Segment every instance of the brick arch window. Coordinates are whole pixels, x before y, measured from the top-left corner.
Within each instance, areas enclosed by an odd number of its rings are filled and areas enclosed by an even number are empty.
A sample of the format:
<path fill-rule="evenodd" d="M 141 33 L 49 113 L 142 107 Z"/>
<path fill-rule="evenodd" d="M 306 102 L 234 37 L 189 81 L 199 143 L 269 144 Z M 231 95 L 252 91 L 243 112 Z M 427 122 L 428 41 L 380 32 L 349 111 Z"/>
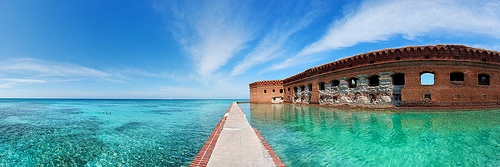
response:
<path fill-rule="evenodd" d="M 392 84 L 395 85 L 405 85 L 405 80 L 404 75 L 406 74 L 402 73 L 397 73 L 395 74 L 394 74 L 390 77 L 392 77 Z"/>
<path fill-rule="evenodd" d="M 348 79 L 347 82 L 349 83 L 347 83 L 349 88 L 356 88 L 358 83 L 358 79 L 353 77 L 353 78 Z"/>
<path fill-rule="evenodd" d="M 273 88 L 272 93 L 275 93 L 275 89 L 274 90 Z"/>
<path fill-rule="evenodd" d="M 312 84 L 309 84 L 308 87 L 308 91 L 312 91 Z"/>
<path fill-rule="evenodd" d="M 283 89 L 280 89 L 280 93 L 283 93 Z"/>
<path fill-rule="evenodd" d="M 478 74 L 478 85 L 490 85 L 490 75 L 486 74 Z"/>
<path fill-rule="evenodd" d="M 321 82 L 317 85 L 319 86 L 319 90 L 325 90 L 325 83 L 323 82 Z"/>
<path fill-rule="evenodd" d="M 434 74 L 433 72 L 429 72 L 425 71 L 427 72 L 422 72 L 420 75 L 420 84 L 423 85 L 434 85 Z"/>
<path fill-rule="evenodd" d="M 380 84 L 380 76 L 376 75 L 372 75 L 374 76 L 370 76 L 368 79 L 368 85 L 371 86 L 379 86 Z"/>
<path fill-rule="evenodd" d="M 288 92 L 292 91 L 291 90 L 290 86 L 288 89 Z M 295 90 L 295 92 L 296 92 L 296 91 Z"/>
<path fill-rule="evenodd" d="M 303 91 L 305 91 L 305 86 L 303 84 L 301 87 L 300 85 L 300 90 Z"/>
<path fill-rule="evenodd" d="M 450 73 L 450 81 L 464 81 L 464 73 L 462 72 L 454 72 Z"/>
<path fill-rule="evenodd" d="M 298 87 L 294 87 L 294 91 L 295 93 L 298 92 Z"/>
<path fill-rule="evenodd" d="M 267 90 L 264 90 L 264 93 L 267 93 Z"/>
<path fill-rule="evenodd" d="M 338 80 L 333 80 L 332 82 L 331 80 L 331 85 L 332 87 L 337 86 L 341 85 L 340 84 L 340 81 Z"/>

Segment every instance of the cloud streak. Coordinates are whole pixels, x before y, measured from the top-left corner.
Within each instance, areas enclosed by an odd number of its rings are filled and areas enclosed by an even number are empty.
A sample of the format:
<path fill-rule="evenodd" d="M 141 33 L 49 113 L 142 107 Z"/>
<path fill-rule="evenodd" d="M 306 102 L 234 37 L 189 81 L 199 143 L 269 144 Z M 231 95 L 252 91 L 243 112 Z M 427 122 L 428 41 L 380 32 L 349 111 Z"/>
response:
<path fill-rule="evenodd" d="M 262 64 L 279 57 L 283 54 L 288 53 L 286 43 L 290 42 L 290 36 L 305 28 L 313 22 L 315 18 L 322 14 L 323 10 L 321 7 L 316 7 L 308 10 L 304 12 L 294 13 L 293 14 L 294 10 L 291 9 L 284 12 L 281 20 L 276 20 L 271 28 L 259 42 L 257 46 L 251 52 L 246 55 L 241 63 L 237 64 L 231 73 L 231 75 L 238 75 L 242 74 L 250 68 L 260 64 Z M 298 3 L 303 7 L 305 6 L 309 6 L 312 4 L 302 4 Z M 292 13 L 288 13 L 288 12 L 292 11 Z M 284 16 L 288 15 L 288 17 Z M 290 2 L 294 3 L 293 1 Z"/>
<path fill-rule="evenodd" d="M 5 61 L 4 63 L 0 63 L 0 70 L 18 73 L 29 74 L 34 75 L 38 77 L 90 77 L 103 78 L 110 77 L 111 74 L 90 68 L 85 67 L 74 64 L 69 63 L 65 63 L 46 61 L 37 59 L 27 58 L 19 58 Z"/>
<path fill-rule="evenodd" d="M 11 88 L 15 85 L 22 84 L 32 84 L 41 83 L 45 83 L 45 81 L 44 80 L 28 79 L 0 79 L 0 88 Z"/>
<path fill-rule="evenodd" d="M 16 85 L 25 84 L 37 84 L 51 82 L 64 82 L 79 81 L 85 79 L 96 79 L 105 81 L 120 82 L 125 82 L 120 80 L 114 79 L 112 74 L 86 67 L 70 63 L 56 62 L 42 60 L 30 58 L 17 58 L 6 60 L 0 63 L 0 80 L 0 88 L 11 88 Z"/>
<path fill-rule="evenodd" d="M 178 41 L 189 54 L 191 59 L 195 62 L 194 67 L 198 73 L 204 76 L 210 76 L 223 66 L 237 53 L 245 47 L 244 44 L 253 38 L 252 28 L 246 23 L 249 19 L 245 11 L 245 1 L 237 1 L 233 2 L 225 1 L 177 1 L 167 5 L 160 2 L 155 3 L 156 8 L 162 11 L 166 10 L 173 14 L 173 18 L 167 17 L 168 22 L 170 31 L 172 32 Z"/>
<path fill-rule="evenodd" d="M 385 41 L 394 36 L 401 35 L 403 38 L 411 40 L 424 35 L 432 35 L 433 33 L 444 32 L 450 35 L 463 36 L 459 34 L 476 34 L 488 36 L 500 39 L 500 12 L 498 9 L 500 6 L 500 1 L 453 1 L 455 0 L 435 1 L 409 0 L 405 1 L 389 0 L 391 1 L 366 1 L 353 13 L 346 15 L 342 20 L 334 22 L 326 34 L 317 41 L 308 45 L 295 56 L 288 59 L 283 62 L 274 65 L 265 70 L 270 71 L 284 69 L 296 65 L 305 60 L 304 57 L 325 51 L 353 46 L 361 43 Z"/>

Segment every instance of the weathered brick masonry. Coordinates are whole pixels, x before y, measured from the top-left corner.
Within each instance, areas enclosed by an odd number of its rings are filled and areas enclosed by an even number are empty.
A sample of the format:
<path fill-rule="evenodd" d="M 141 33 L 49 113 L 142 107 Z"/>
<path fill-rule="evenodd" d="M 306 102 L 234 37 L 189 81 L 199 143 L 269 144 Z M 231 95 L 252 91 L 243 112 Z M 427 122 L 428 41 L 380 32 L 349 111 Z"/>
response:
<path fill-rule="evenodd" d="M 250 84 L 250 101 L 256 103 L 298 103 L 343 106 L 382 107 L 417 106 L 422 107 L 475 106 L 500 106 L 500 52 L 473 48 L 461 45 L 437 45 L 435 46 L 412 46 L 394 49 L 386 49 L 357 55 L 308 69 L 303 72 L 282 80 L 262 81 L 255 82 Z M 421 79 L 426 77 L 430 79 Z"/>

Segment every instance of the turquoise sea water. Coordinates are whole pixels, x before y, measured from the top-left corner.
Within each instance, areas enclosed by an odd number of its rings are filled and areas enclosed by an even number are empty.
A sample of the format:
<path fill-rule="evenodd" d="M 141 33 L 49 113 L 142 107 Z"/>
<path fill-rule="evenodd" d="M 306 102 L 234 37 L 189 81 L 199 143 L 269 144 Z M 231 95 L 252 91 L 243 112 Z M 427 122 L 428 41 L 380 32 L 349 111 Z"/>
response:
<path fill-rule="evenodd" d="M 0 101 L 0 166 L 104 166 L 188 166 L 192 161 L 228 108 L 234 100 L 45 100 L 5 99 Z"/>
<path fill-rule="evenodd" d="M 375 110 L 368 111 L 362 110 L 339 109 L 322 107 L 278 104 L 239 104 L 249 116 L 251 125 L 257 128 L 273 149 L 287 166 L 500 166 L 500 110 L 452 111 L 408 111 L 402 112 Z"/>

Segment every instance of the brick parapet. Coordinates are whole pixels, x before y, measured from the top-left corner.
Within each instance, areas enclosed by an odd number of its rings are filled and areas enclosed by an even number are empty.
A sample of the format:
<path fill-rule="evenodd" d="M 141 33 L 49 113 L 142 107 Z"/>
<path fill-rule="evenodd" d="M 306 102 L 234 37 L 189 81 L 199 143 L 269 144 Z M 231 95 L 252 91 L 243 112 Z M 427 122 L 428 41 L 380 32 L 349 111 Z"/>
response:
<path fill-rule="evenodd" d="M 281 85 L 283 84 L 283 80 L 267 80 L 263 81 L 259 81 L 255 82 L 249 84 L 249 87 L 252 88 L 259 86 L 263 86 L 276 85 Z"/>
<path fill-rule="evenodd" d="M 368 65 L 398 61 L 419 60 L 450 60 L 469 61 L 496 64 L 500 64 L 500 52 L 474 48 L 461 45 L 436 45 L 434 46 L 411 46 L 393 49 L 386 49 L 360 54 L 350 57 L 345 58 L 332 62 L 305 70 L 305 71 L 282 80 L 274 80 L 277 81 L 281 81 L 281 84 L 286 84 L 326 73 L 330 73 L 339 70 Z M 250 84 L 250 87 L 264 84 L 267 84 L 266 81 L 260 81 Z"/>

